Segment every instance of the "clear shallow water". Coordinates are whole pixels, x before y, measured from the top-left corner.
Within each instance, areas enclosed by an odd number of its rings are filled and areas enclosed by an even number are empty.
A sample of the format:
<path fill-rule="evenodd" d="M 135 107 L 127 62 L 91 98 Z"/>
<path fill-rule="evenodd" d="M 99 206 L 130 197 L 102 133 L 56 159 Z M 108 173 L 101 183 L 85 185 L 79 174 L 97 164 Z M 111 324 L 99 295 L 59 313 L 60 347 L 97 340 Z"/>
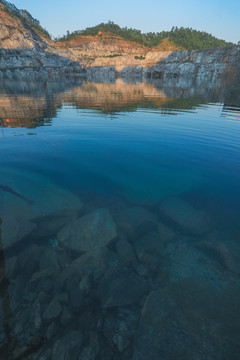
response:
<path fill-rule="evenodd" d="M 240 128 L 239 93 L 216 90 L 211 92 L 205 89 L 174 89 L 155 84 L 124 84 L 120 79 L 115 84 L 85 83 L 47 84 L 6 84 L 0 96 L 1 135 L 0 140 L 0 214 L 2 222 L 1 296 L 3 300 L 0 315 L 0 341 L 5 359 L 20 358 L 25 351 L 24 359 L 107 359 L 188 359 L 236 359 L 240 346 L 239 310 L 240 238 L 239 182 L 240 178 Z"/>

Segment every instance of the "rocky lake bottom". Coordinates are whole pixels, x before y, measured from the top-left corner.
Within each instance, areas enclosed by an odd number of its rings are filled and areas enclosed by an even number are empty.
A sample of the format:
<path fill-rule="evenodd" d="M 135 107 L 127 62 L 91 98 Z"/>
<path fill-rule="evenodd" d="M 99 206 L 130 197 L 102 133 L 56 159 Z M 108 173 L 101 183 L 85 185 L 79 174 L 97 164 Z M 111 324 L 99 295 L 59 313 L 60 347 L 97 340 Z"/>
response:
<path fill-rule="evenodd" d="M 163 86 L 159 83 L 145 83 L 127 82 L 117 79 L 114 83 L 68 81 L 56 83 L 6 83 L 0 85 L 0 248 L 0 358 L 4 360 L 176 360 L 238 360 L 240 351 L 240 192 L 239 188 L 240 172 L 240 98 L 237 90 Z"/>

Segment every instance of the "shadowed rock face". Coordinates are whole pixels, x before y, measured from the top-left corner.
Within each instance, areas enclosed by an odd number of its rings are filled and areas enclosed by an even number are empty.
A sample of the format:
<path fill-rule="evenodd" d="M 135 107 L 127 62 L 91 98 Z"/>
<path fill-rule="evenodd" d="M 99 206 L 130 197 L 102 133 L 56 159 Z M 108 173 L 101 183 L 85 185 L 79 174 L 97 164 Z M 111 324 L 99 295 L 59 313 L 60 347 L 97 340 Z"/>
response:
<path fill-rule="evenodd" d="M 33 79 L 38 80 L 46 80 L 52 77 L 71 76 L 69 75 L 79 76 L 83 75 L 84 72 L 80 64 L 69 59 L 50 52 L 35 48 L 29 49 L 23 49 L 14 50 L 0 49 L 0 78 L 13 80 L 23 80 L 32 81 Z"/>

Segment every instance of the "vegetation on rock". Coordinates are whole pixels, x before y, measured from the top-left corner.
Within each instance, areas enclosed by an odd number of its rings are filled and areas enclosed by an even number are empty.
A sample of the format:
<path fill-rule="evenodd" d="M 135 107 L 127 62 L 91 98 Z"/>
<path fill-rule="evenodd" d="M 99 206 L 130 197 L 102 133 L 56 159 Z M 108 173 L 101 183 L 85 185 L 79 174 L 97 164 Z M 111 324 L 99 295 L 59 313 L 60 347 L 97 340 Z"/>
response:
<path fill-rule="evenodd" d="M 102 23 L 98 25 L 93 27 L 89 27 L 84 30 L 80 30 L 72 32 L 73 33 L 67 32 L 67 34 L 59 38 L 54 39 L 61 42 L 72 40 L 79 36 L 97 35 L 102 32 L 109 33 L 113 35 L 119 36 L 125 40 L 130 41 L 134 41 L 138 43 L 146 46 L 150 48 L 154 47 L 160 44 L 163 39 L 167 38 L 176 45 L 184 49 L 191 50 L 202 50 L 210 48 L 216 48 L 233 45 L 233 44 L 217 38 L 210 34 L 206 32 L 198 31 L 191 28 L 182 28 L 174 27 L 169 31 L 143 33 L 139 30 L 134 29 L 125 27 L 122 28 L 118 25 L 113 22 L 109 21 L 108 23 Z"/>
<path fill-rule="evenodd" d="M 20 10 L 17 8 L 12 4 L 4 0 L 0 0 L 0 4 L 4 5 L 3 6 L 4 11 L 10 14 L 15 17 L 19 18 L 25 27 L 30 28 L 36 32 L 37 34 L 46 38 L 51 38 L 51 36 L 46 29 L 43 28 L 38 20 L 32 17 L 32 16 L 28 11 L 24 10 Z"/>

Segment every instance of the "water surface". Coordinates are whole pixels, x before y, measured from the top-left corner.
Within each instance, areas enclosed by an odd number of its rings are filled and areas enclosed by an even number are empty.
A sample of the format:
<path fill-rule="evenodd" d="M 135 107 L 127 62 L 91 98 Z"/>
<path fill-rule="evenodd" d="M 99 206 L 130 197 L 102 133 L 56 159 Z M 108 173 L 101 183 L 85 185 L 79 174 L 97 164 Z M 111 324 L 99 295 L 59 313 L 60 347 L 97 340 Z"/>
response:
<path fill-rule="evenodd" d="M 240 297 L 239 275 L 240 271 L 240 211 L 239 207 L 240 155 L 240 102 L 238 90 L 171 87 L 160 83 L 125 83 L 119 79 L 114 83 L 79 82 L 72 80 L 59 83 L 8 83 L 1 85 L 0 102 L 1 131 L 0 136 L 0 214 L 2 222 L 1 231 L 1 286 L 0 335 L 1 351 L 7 359 L 150 359 L 237 359 L 240 348 L 240 314 L 238 308 Z"/>

